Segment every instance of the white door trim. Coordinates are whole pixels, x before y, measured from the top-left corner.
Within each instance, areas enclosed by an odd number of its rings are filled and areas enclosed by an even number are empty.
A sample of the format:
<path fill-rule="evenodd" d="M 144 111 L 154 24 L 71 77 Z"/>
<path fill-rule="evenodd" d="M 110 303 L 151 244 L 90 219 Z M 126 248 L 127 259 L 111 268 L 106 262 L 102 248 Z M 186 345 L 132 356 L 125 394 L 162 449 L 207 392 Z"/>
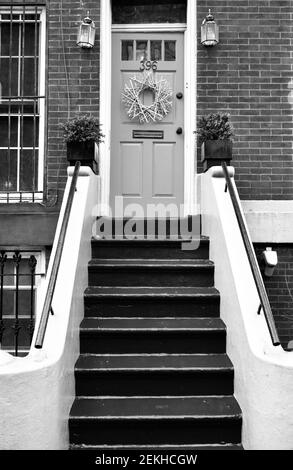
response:
<path fill-rule="evenodd" d="M 185 33 L 185 62 L 184 66 L 185 90 L 185 109 L 184 122 L 185 136 L 184 159 L 184 201 L 185 215 L 190 215 L 197 214 L 196 179 L 196 169 L 197 154 L 196 139 L 194 133 L 196 129 L 197 109 L 197 20 L 197 2 L 193 0 L 187 0 L 187 29 Z"/>
<path fill-rule="evenodd" d="M 196 140 L 193 133 L 196 128 L 196 48 L 197 38 L 196 15 L 196 2 L 193 0 L 187 0 L 187 27 L 181 24 L 153 25 L 143 25 L 143 30 L 146 31 L 146 26 L 153 29 L 151 31 L 174 31 L 173 27 L 185 28 L 180 30 L 185 32 L 185 53 L 184 76 L 185 90 L 184 94 L 185 100 L 185 123 L 184 127 L 185 131 L 184 166 L 184 207 L 185 215 L 196 213 L 196 180 L 195 176 L 196 166 Z M 100 40 L 100 120 L 105 137 L 105 141 L 100 146 L 101 203 L 100 215 L 109 215 L 110 209 L 109 205 L 110 197 L 110 187 L 111 113 L 111 56 L 112 30 L 118 31 L 117 26 L 112 24 L 111 0 L 101 0 Z M 131 32 L 141 30 L 139 25 L 132 25 L 128 28 Z M 124 26 L 119 25 L 119 30 L 125 30 Z"/>
<path fill-rule="evenodd" d="M 111 136 L 111 55 L 112 34 L 111 27 L 112 19 L 111 4 L 111 0 L 101 0 L 100 37 L 100 122 L 102 125 L 102 129 L 105 136 L 104 142 L 100 144 L 99 153 L 101 184 L 100 204 L 101 203 L 100 215 L 109 215 L 110 187 L 110 158 Z"/>
<path fill-rule="evenodd" d="M 174 24 L 166 23 L 145 23 L 141 24 L 128 24 L 118 25 L 112 24 L 112 32 L 126 32 L 126 31 L 131 33 L 136 32 L 180 32 L 187 30 L 187 24 L 183 23 L 172 23 Z"/>

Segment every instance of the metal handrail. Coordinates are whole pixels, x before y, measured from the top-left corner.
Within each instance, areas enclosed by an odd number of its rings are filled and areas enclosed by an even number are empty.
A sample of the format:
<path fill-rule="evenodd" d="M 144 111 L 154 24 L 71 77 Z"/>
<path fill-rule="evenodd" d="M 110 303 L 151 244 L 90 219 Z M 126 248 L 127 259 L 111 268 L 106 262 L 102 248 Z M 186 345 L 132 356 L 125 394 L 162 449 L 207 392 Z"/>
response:
<path fill-rule="evenodd" d="M 249 236 L 239 202 L 230 176 L 228 170 L 226 162 L 222 162 L 222 166 L 226 182 L 227 188 L 229 192 L 239 227 L 245 248 L 256 285 L 260 300 L 260 306 L 257 313 L 260 313 L 262 307 L 273 345 L 277 346 L 281 344 L 276 328 L 270 304 L 259 267 L 253 246 Z"/>
<path fill-rule="evenodd" d="M 60 264 L 61 260 L 67 228 L 69 220 L 78 178 L 81 164 L 78 160 L 75 165 L 75 167 L 65 209 L 61 228 L 54 258 L 52 268 L 44 303 L 35 343 L 35 348 L 42 349 L 49 317 L 49 316 L 52 311 L 52 302 Z"/>

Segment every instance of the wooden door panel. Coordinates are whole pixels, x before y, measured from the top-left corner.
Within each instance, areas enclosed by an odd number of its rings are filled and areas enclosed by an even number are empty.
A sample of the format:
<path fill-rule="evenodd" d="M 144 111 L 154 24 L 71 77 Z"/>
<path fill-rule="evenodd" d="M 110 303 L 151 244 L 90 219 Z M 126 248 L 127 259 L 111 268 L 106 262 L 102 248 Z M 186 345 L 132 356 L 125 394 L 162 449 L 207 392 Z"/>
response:
<path fill-rule="evenodd" d="M 174 184 L 174 176 L 175 178 L 174 169 L 175 171 L 174 164 L 175 149 L 176 143 L 154 143 L 153 146 L 152 173 L 152 197 L 175 197 Z"/>
<path fill-rule="evenodd" d="M 148 204 L 161 202 L 166 203 L 171 201 L 179 204 L 183 203 L 184 185 L 184 133 L 179 136 L 176 132 L 178 127 L 184 128 L 184 99 L 178 100 L 175 95 L 179 92 L 184 92 L 184 75 L 183 52 L 184 36 L 180 33 L 113 33 L 112 84 L 112 118 L 111 141 L 111 191 L 110 198 L 112 208 L 115 208 L 115 196 L 123 196 L 125 204 L 139 202 L 144 208 Z M 153 73 L 156 81 L 166 80 L 172 92 L 172 108 L 164 118 L 155 122 L 142 123 L 137 119 L 130 119 L 122 98 L 125 86 L 130 85 L 132 77 L 142 78 L 146 72 L 140 72 L 140 62 L 132 59 L 140 56 L 137 49 L 142 42 L 147 42 L 146 54 L 153 55 L 157 54 L 159 58 L 157 71 L 148 73 Z M 149 92 L 144 96 L 140 96 L 141 101 L 148 105 L 152 103 L 152 97 Z"/>
<path fill-rule="evenodd" d="M 143 168 L 142 164 L 143 156 L 143 150 L 141 142 L 132 143 L 122 142 L 120 147 L 121 163 L 121 193 L 123 196 L 138 197 L 142 197 L 142 181 Z"/>

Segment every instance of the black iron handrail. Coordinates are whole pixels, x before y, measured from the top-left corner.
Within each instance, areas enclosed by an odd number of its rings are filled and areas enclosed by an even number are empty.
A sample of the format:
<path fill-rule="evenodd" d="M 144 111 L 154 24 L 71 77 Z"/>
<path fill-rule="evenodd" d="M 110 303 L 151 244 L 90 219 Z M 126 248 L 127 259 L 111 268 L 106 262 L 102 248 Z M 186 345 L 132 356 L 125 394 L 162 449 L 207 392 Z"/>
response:
<path fill-rule="evenodd" d="M 52 302 L 60 264 L 68 224 L 69 220 L 78 178 L 80 169 L 80 161 L 76 162 L 70 188 L 64 213 L 63 219 L 53 263 L 43 308 L 34 348 L 41 349 L 43 346 L 49 316 L 52 311 Z"/>
<path fill-rule="evenodd" d="M 250 265 L 260 299 L 260 306 L 258 310 L 258 314 L 263 309 L 264 314 L 271 338 L 274 346 L 277 346 L 281 344 L 276 328 L 270 304 L 259 267 L 253 246 L 248 233 L 244 219 L 236 193 L 229 174 L 226 162 L 222 162 L 222 166 L 226 182 L 227 188 L 229 192 L 236 216 L 243 241 Z"/>

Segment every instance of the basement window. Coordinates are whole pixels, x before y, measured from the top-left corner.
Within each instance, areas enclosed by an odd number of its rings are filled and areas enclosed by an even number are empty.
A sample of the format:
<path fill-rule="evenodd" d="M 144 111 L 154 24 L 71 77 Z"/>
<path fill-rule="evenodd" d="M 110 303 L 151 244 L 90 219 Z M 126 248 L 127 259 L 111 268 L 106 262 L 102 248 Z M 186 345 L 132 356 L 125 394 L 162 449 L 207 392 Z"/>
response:
<path fill-rule="evenodd" d="M 45 279 L 46 267 L 46 260 L 45 251 L 39 249 L 33 250 L 29 250 L 18 248 L 12 251 L 8 248 L 0 247 L 0 324 L 1 328 L 0 335 L 0 348 L 16 355 L 26 355 L 30 346 L 36 319 L 36 313 L 39 300 L 38 297 L 38 291 Z"/>
<path fill-rule="evenodd" d="M 28 6 L 19 2 L 17 6 L 0 7 L 0 202 L 33 202 L 37 200 L 42 200 L 44 157 L 45 66 L 45 10 L 38 6 Z"/>
<path fill-rule="evenodd" d="M 187 0 L 122 0 L 112 0 L 112 24 L 129 24 L 152 23 L 186 23 L 187 19 Z"/>

